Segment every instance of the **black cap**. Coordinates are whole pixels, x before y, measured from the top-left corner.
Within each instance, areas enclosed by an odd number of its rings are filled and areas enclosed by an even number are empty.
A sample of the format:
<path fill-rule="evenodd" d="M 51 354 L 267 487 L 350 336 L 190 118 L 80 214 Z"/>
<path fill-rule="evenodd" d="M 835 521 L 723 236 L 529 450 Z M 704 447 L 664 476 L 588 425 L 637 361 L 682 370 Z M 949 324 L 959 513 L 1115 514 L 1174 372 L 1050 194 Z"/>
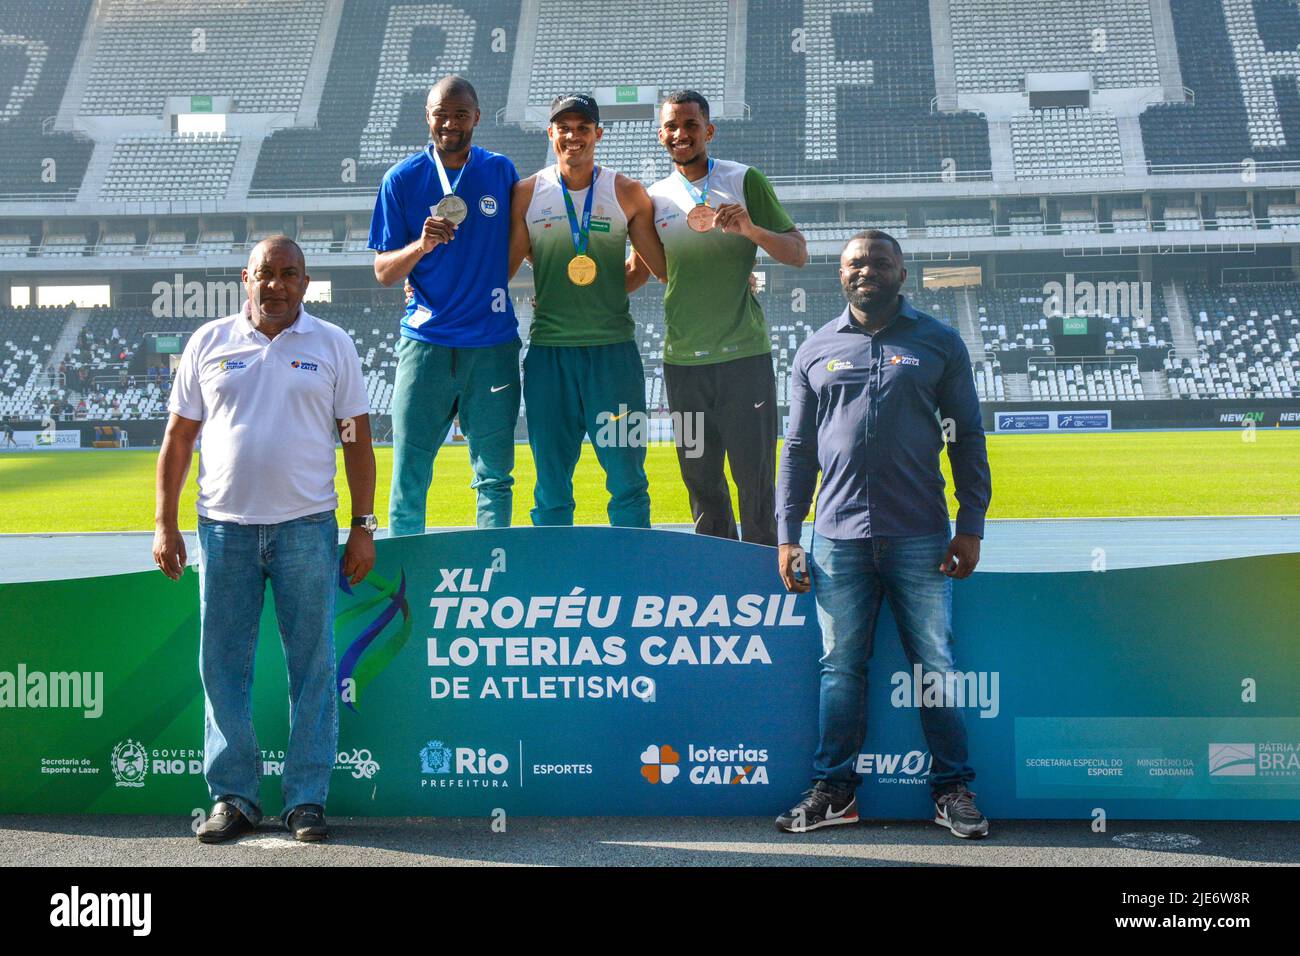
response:
<path fill-rule="evenodd" d="M 556 97 L 551 104 L 549 121 L 553 122 L 560 114 L 571 111 L 580 113 L 594 123 L 600 123 L 598 104 L 593 98 L 585 94 L 565 94 Z"/>

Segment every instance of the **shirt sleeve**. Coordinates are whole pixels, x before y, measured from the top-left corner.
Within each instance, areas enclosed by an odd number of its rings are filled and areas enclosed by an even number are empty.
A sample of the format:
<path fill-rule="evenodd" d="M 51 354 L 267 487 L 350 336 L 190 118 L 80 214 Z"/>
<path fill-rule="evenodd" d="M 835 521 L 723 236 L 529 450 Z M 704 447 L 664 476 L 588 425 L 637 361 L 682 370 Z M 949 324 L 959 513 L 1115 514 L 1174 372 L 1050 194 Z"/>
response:
<path fill-rule="evenodd" d="M 967 347 L 959 338 L 953 335 L 954 345 L 938 389 L 938 405 L 945 436 L 952 435 L 952 440 L 947 442 L 958 507 L 955 532 L 983 537 L 986 515 L 991 499 L 991 475 L 987 455 L 985 435 Z"/>
<path fill-rule="evenodd" d="M 381 252 L 385 252 L 403 248 L 415 238 L 409 234 L 394 187 L 394 177 L 386 175 L 377 194 L 373 213 L 368 244 L 370 249 Z"/>
<path fill-rule="evenodd" d="M 762 172 L 750 166 L 745 175 L 743 187 L 746 207 L 751 219 L 756 225 L 777 233 L 783 233 L 794 229 L 796 225 L 781 205 L 772 186 Z"/>
<path fill-rule="evenodd" d="M 365 383 L 360 360 L 355 345 L 349 337 L 341 337 L 338 346 L 338 370 L 335 383 L 334 400 L 334 415 L 336 419 L 344 419 L 369 413 L 369 407 Z"/>
<path fill-rule="evenodd" d="M 198 336 L 191 336 L 183 352 L 173 378 L 168 404 L 169 412 L 190 420 L 202 421 L 206 418 L 198 371 Z"/>
<path fill-rule="evenodd" d="M 776 499 L 778 544 L 799 544 L 803 523 L 811 507 L 819 466 L 817 439 L 817 395 L 810 385 L 803 356 L 796 353 L 796 360 L 790 373 L 791 395 L 789 420 L 779 463 Z"/>

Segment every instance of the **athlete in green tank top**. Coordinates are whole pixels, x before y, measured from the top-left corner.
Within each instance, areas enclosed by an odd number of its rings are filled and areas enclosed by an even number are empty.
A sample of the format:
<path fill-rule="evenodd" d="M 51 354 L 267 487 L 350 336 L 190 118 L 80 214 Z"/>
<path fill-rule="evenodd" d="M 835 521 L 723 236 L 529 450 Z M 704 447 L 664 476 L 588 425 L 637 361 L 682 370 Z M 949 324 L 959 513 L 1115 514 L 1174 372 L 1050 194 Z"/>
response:
<path fill-rule="evenodd" d="M 526 214 L 537 303 L 530 336 L 532 343 L 552 346 L 609 344 L 633 340 L 635 328 L 626 291 L 624 258 L 627 242 L 627 220 L 617 196 L 617 172 L 598 165 L 591 170 L 586 188 L 569 189 L 554 166 L 542 170 L 536 175 L 532 198 Z M 579 227 L 579 243 L 583 241 L 581 222 L 588 197 L 593 198 L 590 218 L 585 237 L 585 256 L 595 268 L 589 285 L 577 285 L 569 273 L 577 252 L 567 213 L 572 206 Z"/>
<path fill-rule="evenodd" d="M 590 96 L 560 96 L 553 102 L 548 133 L 558 162 L 517 183 L 512 196 L 509 273 L 513 276 L 526 257 L 532 264 L 537 302 L 524 367 L 524 401 L 537 474 L 531 518 L 536 525 L 572 525 L 575 507 L 572 478 L 584 435 L 590 436 L 598 460 L 607 474 L 610 524 L 649 528 L 649 493 L 644 469 L 645 447 L 609 442 L 607 424 L 630 414 L 645 416 L 645 384 L 626 287 L 628 268 L 624 258 L 627 240 L 656 277 L 667 277 L 663 249 L 653 226 L 653 205 L 643 185 L 595 163 L 595 148 L 602 135 L 597 104 Z M 646 434 L 645 428 L 620 435 Z"/>
<path fill-rule="evenodd" d="M 509 267 L 512 278 L 525 258 L 532 264 L 537 302 L 529 342 L 541 345 L 601 345 L 634 340 L 634 326 L 625 285 L 627 240 L 656 276 L 667 276 L 663 248 L 653 224 L 653 204 L 643 185 L 595 162 L 595 149 L 604 131 L 581 107 L 557 114 L 549 129 L 558 163 L 520 181 L 515 187 L 511 207 L 512 222 Z M 576 257 L 589 262 L 575 268 L 591 275 L 571 276 L 571 264 Z M 572 101 L 586 100 L 596 107 L 589 97 L 567 97 Z"/>

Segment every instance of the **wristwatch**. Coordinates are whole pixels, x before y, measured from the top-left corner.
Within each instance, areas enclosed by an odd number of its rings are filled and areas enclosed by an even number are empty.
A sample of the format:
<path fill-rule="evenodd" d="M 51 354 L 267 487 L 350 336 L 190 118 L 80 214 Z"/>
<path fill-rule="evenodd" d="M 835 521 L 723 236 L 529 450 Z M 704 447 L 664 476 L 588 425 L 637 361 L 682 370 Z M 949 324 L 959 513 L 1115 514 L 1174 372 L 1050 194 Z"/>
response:
<path fill-rule="evenodd" d="M 373 536 L 378 528 L 378 524 L 377 519 L 374 514 L 369 514 L 362 516 L 354 516 L 351 520 L 351 528 L 363 528 Z"/>

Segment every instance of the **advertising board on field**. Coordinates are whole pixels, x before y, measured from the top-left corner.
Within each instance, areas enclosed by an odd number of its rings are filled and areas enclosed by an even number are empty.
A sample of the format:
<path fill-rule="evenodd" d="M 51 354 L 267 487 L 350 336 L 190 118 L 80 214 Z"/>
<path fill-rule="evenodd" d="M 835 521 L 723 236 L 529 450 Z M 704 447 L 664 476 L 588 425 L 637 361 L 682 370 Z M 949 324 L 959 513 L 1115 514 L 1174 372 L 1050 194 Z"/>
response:
<path fill-rule="evenodd" d="M 995 432 L 1085 432 L 1108 431 L 1112 428 L 1111 411 L 1104 409 L 1062 411 L 1056 410 L 997 411 L 994 416 Z"/>
<path fill-rule="evenodd" d="M 26 450 L 59 450 L 81 448 L 81 433 L 78 428 L 53 430 L 14 430 L 14 438 L 18 449 Z"/>
<path fill-rule="evenodd" d="M 328 803 L 332 813 L 353 815 L 668 815 L 775 815 L 808 787 L 817 743 L 820 637 L 813 594 L 786 593 L 771 548 L 670 531 L 578 527 L 458 531 L 380 540 L 376 568 L 361 585 L 338 590 L 334 632 L 341 734 Z M 927 813 L 929 752 L 919 719 L 928 706 L 952 706 L 964 715 L 981 807 L 994 818 L 1087 818 L 1100 805 L 1115 819 L 1300 819 L 1300 659 L 1294 641 L 1300 614 L 1300 553 L 1199 563 L 1087 572 L 977 573 L 952 587 L 957 671 L 923 674 L 905 660 L 886 601 L 869 667 L 867 736 L 856 761 L 863 813 L 875 818 L 918 818 Z M 196 575 L 190 568 L 178 583 L 152 572 L 0 586 L 0 813 L 190 813 L 211 800 L 203 782 L 203 701 L 197 668 L 199 621 Z M 265 813 L 278 811 L 288 736 L 286 676 L 272 599 L 267 595 L 255 665 L 254 705 Z"/>

